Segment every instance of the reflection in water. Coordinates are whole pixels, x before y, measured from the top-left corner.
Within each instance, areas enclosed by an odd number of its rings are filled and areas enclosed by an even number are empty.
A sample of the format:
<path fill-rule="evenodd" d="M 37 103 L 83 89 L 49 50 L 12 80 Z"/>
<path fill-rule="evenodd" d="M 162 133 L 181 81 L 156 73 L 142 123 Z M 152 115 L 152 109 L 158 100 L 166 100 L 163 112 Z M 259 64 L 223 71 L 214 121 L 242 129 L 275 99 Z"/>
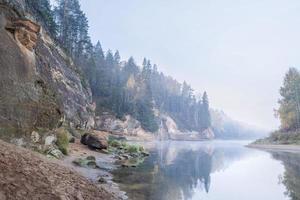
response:
<path fill-rule="evenodd" d="M 281 183 L 285 185 L 286 187 L 286 195 L 292 200 L 300 200 L 300 154 L 295 153 L 277 152 L 272 152 L 272 156 L 276 159 L 282 161 L 283 164 L 285 168 L 285 171 L 281 178 Z"/>
<path fill-rule="evenodd" d="M 137 200 L 203 200 L 207 199 L 254 200 L 268 199 L 277 200 L 300 200 L 300 154 L 280 152 L 268 152 L 245 148 L 240 142 L 174 142 L 154 143 L 148 144 L 151 154 L 142 165 L 136 168 L 127 168 L 119 169 L 114 172 L 114 179 L 128 195 L 130 199 Z"/>
<path fill-rule="evenodd" d="M 211 184 L 211 174 L 217 171 L 225 169 L 231 163 L 236 160 L 238 160 L 249 153 L 248 149 L 238 146 L 233 143 L 227 145 L 215 143 L 203 142 L 199 143 L 171 142 L 153 144 L 150 156 L 143 165 L 135 169 L 123 169 L 115 171 L 115 181 L 120 183 L 121 188 L 128 192 L 129 199 L 144 200 L 179 200 L 192 198 L 195 188 L 199 188 L 208 194 Z"/>

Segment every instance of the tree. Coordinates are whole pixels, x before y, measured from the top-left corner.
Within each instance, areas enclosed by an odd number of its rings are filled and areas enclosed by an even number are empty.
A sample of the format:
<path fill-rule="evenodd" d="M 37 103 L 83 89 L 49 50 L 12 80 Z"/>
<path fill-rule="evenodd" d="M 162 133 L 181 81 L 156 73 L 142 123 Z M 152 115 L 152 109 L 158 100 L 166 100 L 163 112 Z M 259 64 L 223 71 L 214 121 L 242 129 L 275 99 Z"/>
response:
<path fill-rule="evenodd" d="M 104 58 L 104 54 L 100 41 L 98 41 L 94 48 L 94 55 L 95 59 L 99 62 L 103 62 Z"/>
<path fill-rule="evenodd" d="M 124 80 L 127 84 L 127 82 L 131 75 L 132 75 L 134 79 L 139 73 L 139 69 L 134 60 L 133 57 L 130 57 L 126 63 L 123 69 L 124 76 Z"/>
<path fill-rule="evenodd" d="M 31 10 L 41 23 L 43 23 L 45 28 L 49 31 L 50 35 L 55 38 L 57 35 L 57 25 L 54 19 L 54 14 L 51 8 L 51 6 L 49 0 L 26 0 L 27 6 L 28 4 Z"/>
<path fill-rule="evenodd" d="M 145 130 L 152 132 L 154 132 L 158 130 L 158 125 L 156 121 L 156 117 L 155 117 L 153 109 L 154 109 L 152 94 L 150 87 L 150 85 L 146 83 L 144 83 L 144 94 L 137 102 L 137 107 L 136 118 L 140 121 L 143 128 L 145 128 Z"/>
<path fill-rule="evenodd" d="M 283 87 L 281 87 L 280 92 L 281 97 L 282 97 L 279 101 L 280 106 L 278 110 L 279 115 L 281 122 L 281 128 L 285 130 L 294 129 L 300 128 L 300 76 L 299 71 L 295 68 L 290 68 L 285 76 L 284 81 Z"/>
<path fill-rule="evenodd" d="M 78 69 L 79 75 L 83 71 L 82 83 L 87 79 L 92 91 L 93 99 L 97 105 L 96 114 L 100 114 L 103 109 L 114 113 L 117 117 L 121 117 L 126 114 L 130 114 L 140 121 L 143 129 L 153 132 L 158 129 L 157 119 L 154 110 L 158 110 L 162 113 L 166 113 L 174 119 L 182 131 L 189 130 L 196 130 L 201 131 L 211 126 L 208 97 L 205 91 L 201 99 L 195 98 L 194 92 L 190 85 L 186 82 L 180 83 L 177 80 L 158 71 L 158 65 L 152 65 L 150 60 L 144 58 L 141 69 L 136 63 L 132 56 L 121 67 L 121 57 L 118 50 L 113 53 L 109 49 L 105 55 L 99 41 L 93 47 L 88 32 L 88 22 L 87 18 L 80 7 L 79 0 L 57 0 L 57 5 L 52 11 L 49 0 L 26 0 L 31 10 L 44 25 L 54 38 L 55 36 L 58 43 L 73 60 Z M 293 127 L 290 118 L 296 119 L 296 124 L 299 123 L 299 112 L 298 89 L 298 84 L 287 87 L 297 92 L 290 95 L 285 88 L 281 90 L 283 95 L 282 105 L 279 111 L 283 122 L 289 121 L 288 127 Z M 85 88 L 89 84 L 83 84 Z"/>
<path fill-rule="evenodd" d="M 56 23 L 58 24 L 58 33 L 57 37 L 60 44 L 72 58 L 77 59 L 84 55 L 88 50 L 92 47 L 89 35 L 88 34 L 88 21 L 86 15 L 82 11 L 78 0 L 58 0 L 58 6 L 54 10 Z"/>
<path fill-rule="evenodd" d="M 208 97 L 206 92 L 204 92 L 202 99 L 202 127 L 200 128 L 205 129 L 206 129 L 211 126 L 211 118 L 209 110 L 209 104 Z"/>
<path fill-rule="evenodd" d="M 105 60 L 108 68 L 109 68 L 114 65 L 114 57 L 111 50 L 108 50 L 106 54 Z"/>
<path fill-rule="evenodd" d="M 119 65 L 120 63 L 120 59 L 121 59 L 119 51 L 117 50 L 114 55 L 113 58 L 114 56 L 114 64 Z"/>

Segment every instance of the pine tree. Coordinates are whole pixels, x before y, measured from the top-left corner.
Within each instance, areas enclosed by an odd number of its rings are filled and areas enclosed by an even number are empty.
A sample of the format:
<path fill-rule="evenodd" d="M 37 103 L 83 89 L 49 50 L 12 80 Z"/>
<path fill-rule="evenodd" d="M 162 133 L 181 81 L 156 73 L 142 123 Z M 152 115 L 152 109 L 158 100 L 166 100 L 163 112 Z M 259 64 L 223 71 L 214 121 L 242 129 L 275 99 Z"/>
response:
<path fill-rule="evenodd" d="M 114 56 L 114 63 L 115 65 L 119 65 L 120 63 L 120 59 L 121 59 L 119 51 L 117 50 L 114 55 L 113 58 Z"/>
<path fill-rule="evenodd" d="M 78 0 L 58 0 L 58 6 L 54 9 L 55 17 L 56 21 L 58 25 L 58 39 L 59 43 L 67 52 L 71 56 L 75 59 L 78 59 L 92 47 L 88 33 L 88 21 L 85 15 L 82 11 Z"/>
<path fill-rule="evenodd" d="M 204 92 L 202 99 L 202 115 L 203 117 L 202 128 L 205 129 L 211 126 L 211 119 L 209 109 L 209 104 L 208 97 L 206 92 Z"/>
<path fill-rule="evenodd" d="M 130 57 L 126 63 L 123 70 L 124 76 L 124 82 L 127 83 L 127 82 L 131 75 L 132 75 L 134 79 L 139 73 L 139 69 L 134 60 L 133 57 Z"/>
<path fill-rule="evenodd" d="M 26 4 L 29 5 L 30 9 L 33 13 L 44 26 L 49 32 L 51 36 L 55 38 L 57 34 L 57 25 L 54 19 L 54 14 L 51 8 L 51 6 L 49 0 L 26 0 Z"/>
<path fill-rule="evenodd" d="M 108 50 L 106 54 L 105 60 L 107 64 L 107 68 L 109 68 L 114 65 L 114 58 L 113 54 L 111 50 Z"/>

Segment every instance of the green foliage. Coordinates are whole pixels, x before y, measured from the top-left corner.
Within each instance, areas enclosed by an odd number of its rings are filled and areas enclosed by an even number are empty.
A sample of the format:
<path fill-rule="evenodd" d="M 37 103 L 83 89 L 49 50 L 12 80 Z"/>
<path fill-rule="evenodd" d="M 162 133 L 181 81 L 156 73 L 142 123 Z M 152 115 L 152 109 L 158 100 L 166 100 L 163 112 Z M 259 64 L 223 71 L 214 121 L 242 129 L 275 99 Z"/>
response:
<path fill-rule="evenodd" d="M 280 106 L 278 110 L 278 112 L 281 122 L 281 128 L 285 130 L 288 130 L 300 128 L 300 75 L 298 70 L 294 68 L 290 68 L 286 75 L 284 79 L 284 83 L 280 90 L 280 94 L 282 97 L 279 101 Z"/>
<path fill-rule="evenodd" d="M 129 153 L 139 153 L 140 151 L 139 152 L 140 148 L 138 145 L 130 145 L 127 150 Z"/>
<path fill-rule="evenodd" d="M 261 144 L 269 143 L 280 144 L 300 144 L 300 75 L 299 71 L 295 68 L 290 68 L 286 74 L 284 78 L 283 86 L 280 89 L 280 93 L 281 97 L 279 101 L 279 109 L 275 112 L 279 117 L 281 122 L 281 126 L 280 130 L 274 132 L 268 137 L 264 139 L 256 141 L 256 143 Z"/>
<path fill-rule="evenodd" d="M 88 21 L 86 15 L 82 11 L 78 0 L 58 0 L 58 6 L 54 10 L 56 22 L 58 26 L 57 39 L 59 43 L 65 50 L 75 61 L 77 64 L 81 65 L 85 60 L 86 62 L 87 53 L 90 53 L 92 46 L 88 32 Z"/>
<path fill-rule="evenodd" d="M 108 144 L 112 147 L 118 148 L 122 146 L 121 144 L 122 143 L 116 140 L 109 140 Z"/>
<path fill-rule="evenodd" d="M 34 15 L 37 16 L 38 21 L 39 21 L 45 25 L 44 27 L 49 31 L 50 35 L 51 35 L 55 38 L 57 34 L 57 30 L 58 28 L 56 23 L 54 19 L 54 14 L 52 10 L 51 9 L 50 1 L 48 0 L 26 0 L 26 2 L 29 8 Z"/>
<path fill-rule="evenodd" d="M 129 144 L 124 141 L 120 141 L 112 139 L 108 141 L 110 151 L 113 152 L 119 149 L 119 150 L 123 150 L 124 153 L 146 153 L 144 147 L 141 145 L 133 144 Z"/>
<path fill-rule="evenodd" d="M 291 131 L 287 131 L 283 132 L 281 131 L 277 131 L 273 132 L 269 138 L 268 138 L 272 143 L 279 144 L 300 144 L 300 130 L 295 130 Z"/>
<path fill-rule="evenodd" d="M 69 138 L 69 134 L 67 130 L 63 128 L 59 128 L 57 131 L 56 137 L 57 135 L 57 140 L 56 144 L 61 152 L 66 155 L 68 154 Z"/>

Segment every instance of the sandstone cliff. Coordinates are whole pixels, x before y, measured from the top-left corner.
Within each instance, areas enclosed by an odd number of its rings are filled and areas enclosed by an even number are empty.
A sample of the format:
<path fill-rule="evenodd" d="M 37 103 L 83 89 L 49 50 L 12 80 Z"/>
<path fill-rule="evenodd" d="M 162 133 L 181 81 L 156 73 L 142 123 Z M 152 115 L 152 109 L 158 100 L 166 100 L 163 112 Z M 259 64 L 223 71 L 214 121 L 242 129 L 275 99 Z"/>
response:
<path fill-rule="evenodd" d="M 174 140 L 181 140 L 192 141 L 205 140 L 209 140 L 214 139 L 214 132 L 209 128 L 204 130 L 200 132 L 192 131 L 184 131 L 180 130 L 174 120 L 169 116 L 165 114 L 160 114 L 160 127 L 157 134 L 158 135 L 158 139 L 163 140 L 169 140 L 167 139 Z"/>
<path fill-rule="evenodd" d="M 141 126 L 140 122 L 133 118 L 129 115 L 125 116 L 123 119 L 119 119 L 112 115 L 108 113 L 102 113 L 101 116 L 97 116 L 95 119 L 95 129 L 109 132 L 115 135 L 123 136 L 129 139 L 135 137 L 141 139 L 145 139 L 152 140 L 155 138 L 159 140 L 185 140 L 189 141 L 206 140 L 214 139 L 214 132 L 210 128 L 202 131 L 203 132 L 197 132 L 195 131 L 191 132 L 185 131 L 181 131 L 178 127 L 175 121 L 169 116 L 165 114 L 157 113 L 159 122 L 159 130 L 155 133 L 151 133 L 144 130 Z"/>
<path fill-rule="evenodd" d="M 19 134 L 22 132 L 30 132 L 35 129 L 39 128 L 48 129 L 53 129 L 63 122 L 67 123 L 74 127 L 86 128 L 90 128 L 94 126 L 94 115 L 92 103 L 92 98 L 90 89 L 83 84 L 84 80 L 81 76 L 77 67 L 73 64 L 71 59 L 60 49 L 41 26 L 42 22 L 35 21 L 34 16 L 30 15 L 24 0 L 0 0 L 0 103 L 0 134 L 2 138 L 9 134 Z"/>
<path fill-rule="evenodd" d="M 115 117 L 115 116 L 108 113 L 102 113 L 101 116 L 97 116 L 95 119 L 95 129 L 108 132 L 113 134 L 116 135 L 126 137 L 130 139 L 149 140 L 153 140 L 156 134 L 145 131 L 141 126 L 140 122 L 135 119 L 129 115 L 126 115 L 123 119 L 119 119 Z"/>

